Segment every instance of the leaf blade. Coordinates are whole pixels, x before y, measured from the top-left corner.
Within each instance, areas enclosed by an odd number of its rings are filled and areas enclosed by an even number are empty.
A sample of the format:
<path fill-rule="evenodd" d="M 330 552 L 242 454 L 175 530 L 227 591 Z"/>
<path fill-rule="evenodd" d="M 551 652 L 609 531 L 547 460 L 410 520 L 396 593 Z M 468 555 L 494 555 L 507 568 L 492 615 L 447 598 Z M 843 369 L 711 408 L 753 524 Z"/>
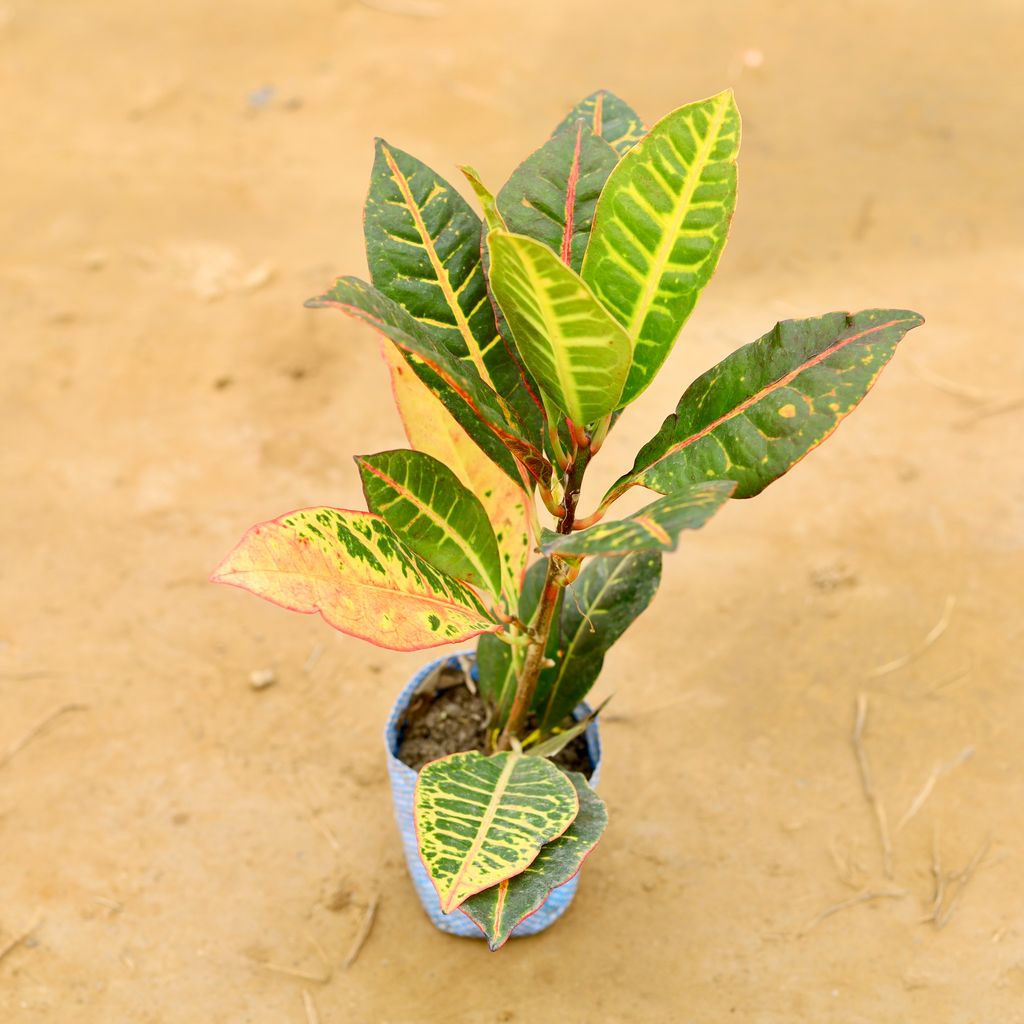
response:
<path fill-rule="evenodd" d="M 317 507 L 299 510 L 252 527 L 212 574 L 211 579 L 244 589 L 282 607 L 309 614 L 318 612 L 334 629 L 393 650 L 418 650 L 461 641 L 499 628 L 470 588 L 437 570 L 403 545 L 383 519 L 372 514 L 341 509 Z"/>
<path fill-rule="evenodd" d="M 553 135 L 557 135 L 571 128 L 580 119 L 584 120 L 593 133 L 608 142 L 620 157 L 642 139 L 647 130 L 641 118 L 631 106 L 610 91 L 602 89 L 594 92 L 575 105 L 566 117 L 556 128 Z"/>
<path fill-rule="evenodd" d="M 586 696 L 599 675 L 606 653 L 650 603 L 660 582 L 661 568 L 661 553 L 646 551 L 615 558 L 595 558 L 585 563 L 577 579 L 567 587 L 560 618 L 560 655 L 557 672 L 549 685 L 538 686 L 533 706 L 544 734 L 558 726 Z"/>
<path fill-rule="evenodd" d="M 484 384 L 472 368 L 462 363 L 402 307 L 365 282 L 351 276 L 338 278 L 329 291 L 306 302 L 308 308 L 335 308 L 372 326 L 396 345 L 420 380 L 434 393 L 483 452 L 515 483 L 522 483 L 517 457 L 533 478 L 544 479 L 552 470 L 541 452 L 525 437 L 520 422 L 509 419 L 493 391 Z"/>
<path fill-rule="evenodd" d="M 731 89 L 709 98 L 680 108 L 661 119 L 641 141 L 625 155 L 610 176 L 599 201 L 581 274 L 599 299 L 626 329 L 634 343 L 633 363 L 622 394 L 622 406 L 635 399 L 648 385 L 672 348 L 699 295 L 713 273 L 723 249 L 735 204 L 736 170 L 740 125 Z"/>
<path fill-rule="evenodd" d="M 517 360 L 498 332 L 481 261 L 482 222 L 459 192 L 446 180 L 417 158 L 378 138 L 364 218 L 364 232 L 371 282 L 384 294 L 397 303 L 439 339 L 459 360 L 473 367 L 479 377 L 522 420 L 526 439 L 539 445 L 540 429 L 539 415 Z"/>
<path fill-rule="evenodd" d="M 494 597 L 501 593 L 501 569 L 496 539 L 485 510 L 479 499 L 462 484 L 452 470 L 427 453 L 399 449 L 356 458 L 370 511 L 381 516 L 412 550 L 436 568 L 455 578 L 488 589 Z"/>
<path fill-rule="evenodd" d="M 567 772 L 567 776 L 576 790 L 580 808 L 577 817 L 563 835 L 545 845 L 532 864 L 521 873 L 469 898 L 461 905 L 460 910 L 481 928 L 493 952 L 505 943 L 516 926 L 543 906 L 554 889 L 572 879 L 580 870 L 584 861 L 597 845 L 606 827 L 608 818 L 605 805 L 580 773 Z"/>
<path fill-rule="evenodd" d="M 592 225 L 595 207 L 604 184 L 617 162 L 616 151 L 581 120 L 571 129 L 554 136 L 516 168 L 497 196 L 497 206 L 509 231 L 541 241 L 556 253 L 562 261 L 579 273 Z"/>
<path fill-rule="evenodd" d="M 620 557 L 637 552 L 655 550 L 665 552 L 676 550 L 681 531 L 699 529 L 727 502 L 736 487 L 735 481 L 711 480 L 691 484 L 649 504 L 637 512 L 618 521 L 597 524 L 584 530 L 567 535 L 544 530 L 541 539 L 541 549 L 546 554 L 598 555 Z"/>
<path fill-rule="evenodd" d="M 502 592 L 509 607 L 515 607 L 525 571 L 531 544 L 528 508 L 529 497 L 521 485 L 512 482 L 477 446 L 441 402 L 416 375 L 397 348 L 385 338 L 381 343 L 381 351 L 390 373 L 394 398 L 410 444 L 414 449 L 427 453 L 451 468 L 459 479 L 482 503 L 493 529 L 497 543 L 502 575 Z"/>
<path fill-rule="evenodd" d="M 911 311 L 874 309 L 853 314 L 835 313 L 803 320 L 781 322 L 760 339 L 737 350 L 690 385 L 657 434 L 640 451 L 632 469 L 611 488 L 609 497 L 637 484 L 665 493 L 701 478 L 731 479 L 737 482 L 736 498 L 754 497 L 826 439 L 867 394 L 905 333 L 923 323 L 923 317 Z"/>
<path fill-rule="evenodd" d="M 513 752 L 504 752 L 488 757 L 474 751 L 459 753 L 426 764 L 419 773 L 413 801 L 420 856 L 437 892 L 443 914 L 457 909 L 467 898 L 524 870 L 533 862 L 543 845 L 565 832 L 579 812 L 579 798 L 571 782 L 549 762 Z"/>
<path fill-rule="evenodd" d="M 489 237 L 492 264 L 491 281 L 497 300 L 509 323 L 523 362 L 551 400 L 577 423 L 587 424 L 614 410 L 629 368 L 631 345 L 627 334 L 600 305 L 583 281 L 542 243 L 525 236 L 493 231 Z"/>

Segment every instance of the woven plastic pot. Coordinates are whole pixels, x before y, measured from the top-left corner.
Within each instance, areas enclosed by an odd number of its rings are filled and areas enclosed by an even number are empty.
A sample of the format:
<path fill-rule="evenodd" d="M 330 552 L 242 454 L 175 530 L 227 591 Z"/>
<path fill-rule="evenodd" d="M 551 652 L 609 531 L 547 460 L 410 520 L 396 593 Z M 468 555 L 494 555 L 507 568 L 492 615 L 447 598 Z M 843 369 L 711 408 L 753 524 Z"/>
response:
<path fill-rule="evenodd" d="M 459 659 L 469 659 L 475 672 L 475 656 L 470 652 L 440 658 L 421 669 L 399 695 L 390 715 L 385 731 L 385 740 L 395 816 L 401 837 L 407 866 L 420 901 L 428 917 L 438 929 L 457 936 L 484 939 L 481 930 L 458 910 L 447 916 L 441 912 L 437 894 L 419 856 L 414 821 L 414 790 L 418 773 L 400 761 L 396 756 L 401 742 L 401 730 L 406 711 L 416 691 L 424 680 L 438 667 L 448 663 L 457 668 Z M 512 933 L 512 938 L 537 934 L 551 926 L 568 908 L 574 897 L 578 883 L 578 875 L 554 890 L 544 906 L 520 923 Z M 594 771 L 589 783 L 596 787 L 599 777 L 601 750 L 598 726 L 596 720 L 585 732 L 590 757 Z M 573 715 L 579 720 L 591 711 L 586 704 L 580 704 Z"/>

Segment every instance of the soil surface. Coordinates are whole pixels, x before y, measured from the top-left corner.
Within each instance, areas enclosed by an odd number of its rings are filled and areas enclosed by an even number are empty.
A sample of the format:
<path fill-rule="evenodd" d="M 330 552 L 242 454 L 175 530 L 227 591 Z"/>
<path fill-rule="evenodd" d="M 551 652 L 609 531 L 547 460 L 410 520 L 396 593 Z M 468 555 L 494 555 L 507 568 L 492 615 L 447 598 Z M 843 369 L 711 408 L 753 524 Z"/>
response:
<path fill-rule="evenodd" d="M 417 771 L 430 761 L 458 752 L 485 749 L 490 713 L 485 702 L 465 685 L 462 671 L 444 670 L 436 689 L 413 698 L 408 710 L 397 757 L 404 763 Z M 582 772 L 589 779 L 593 769 L 585 736 L 579 735 L 572 740 L 551 759 L 565 770 Z M 524 736 L 531 730 L 529 724 Z"/>
<path fill-rule="evenodd" d="M 540 1024 L 794 1024 L 1016 1024 L 1024 1018 L 1024 357 L 1020 324 L 1024 298 L 1024 10 L 1013 0 L 730 1 L 251 0 L 242 4 L 187 0 L 0 0 L 0 479 L 0 1020 L 5 1024 Z M 602 720 L 602 792 L 612 819 L 569 912 L 551 931 L 489 954 L 483 944 L 437 933 L 411 890 L 391 812 L 381 732 L 397 692 L 430 656 L 382 652 L 205 578 L 249 525 L 306 505 L 364 506 L 351 456 L 404 445 L 372 332 L 334 312 L 302 309 L 337 273 L 364 273 L 360 214 L 378 134 L 449 174 L 469 162 L 496 188 L 580 96 L 603 84 L 622 93 L 648 118 L 733 84 L 744 119 L 738 210 L 722 262 L 658 381 L 621 417 L 583 487 L 584 515 L 654 432 L 690 379 L 782 318 L 886 304 L 925 313 L 862 408 L 820 449 L 754 501 L 734 501 L 667 561 L 658 599 L 611 653 L 594 698 L 616 694 Z M 374 904 L 373 929 L 346 968 Z M 877 803 L 866 799 L 857 747 Z"/>

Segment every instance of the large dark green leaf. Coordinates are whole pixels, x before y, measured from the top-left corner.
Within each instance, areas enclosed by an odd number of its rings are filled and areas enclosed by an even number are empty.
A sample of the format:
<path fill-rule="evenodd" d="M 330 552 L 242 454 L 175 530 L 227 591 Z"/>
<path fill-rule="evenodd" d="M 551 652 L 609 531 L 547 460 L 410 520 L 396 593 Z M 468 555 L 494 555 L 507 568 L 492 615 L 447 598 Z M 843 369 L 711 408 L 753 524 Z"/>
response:
<path fill-rule="evenodd" d="M 518 167 L 497 196 L 497 205 L 509 231 L 541 241 L 559 255 L 560 259 L 578 272 L 582 264 L 598 198 L 606 180 L 617 162 L 616 152 L 581 120 L 572 129 L 557 134 Z"/>
<path fill-rule="evenodd" d="M 567 831 L 542 847 L 536 859 L 523 872 L 469 898 L 460 907 L 461 911 L 482 929 L 492 952 L 501 947 L 518 924 L 545 904 L 554 888 L 567 882 L 578 873 L 584 860 L 597 844 L 607 824 L 607 812 L 604 804 L 580 773 L 566 772 L 567 776 L 575 788 L 579 799 L 579 812 Z"/>
<path fill-rule="evenodd" d="M 496 707 L 495 726 L 503 728 L 515 694 L 517 663 L 511 647 L 494 635 L 481 635 L 477 650 L 477 663 L 479 674 L 479 688 L 481 695 Z M 528 624 L 535 615 L 547 572 L 548 559 L 540 559 L 532 564 L 526 572 L 519 598 L 518 617 Z M 565 591 L 559 591 L 559 602 L 552 625 L 546 650 L 547 657 L 554 661 L 558 655 L 560 629 L 559 614 Z M 541 674 L 539 686 L 549 685 L 555 674 L 555 668 L 544 668 Z"/>
<path fill-rule="evenodd" d="M 639 115 L 624 101 L 607 90 L 602 89 L 591 94 L 577 104 L 557 127 L 553 134 L 557 135 L 571 128 L 580 119 L 584 120 L 593 133 L 608 142 L 620 157 L 644 136 L 646 129 Z"/>
<path fill-rule="evenodd" d="M 419 378 L 441 401 L 476 444 L 515 482 L 521 483 L 522 479 L 512 452 L 516 454 L 534 477 L 550 474 L 550 467 L 540 452 L 524 438 L 520 423 L 510 421 L 494 392 L 484 384 L 471 366 L 459 360 L 432 334 L 400 306 L 363 281 L 353 277 L 341 277 L 325 294 L 306 301 L 309 308 L 334 307 L 374 327 L 396 345 Z"/>
<path fill-rule="evenodd" d="M 691 484 L 646 506 L 639 511 L 621 520 L 601 523 L 581 531 L 566 535 L 544 529 L 541 539 L 541 547 L 545 554 L 621 556 L 640 551 L 674 551 L 682 530 L 699 529 L 730 497 L 736 486 L 733 481 L 714 480 Z"/>
<path fill-rule="evenodd" d="M 378 138 L 364 220 L 367 257 L 372 283 L 440 338 L 452 353 L 471 365 L 483 381 L 495 391 L 521 421 L 527 441 L 540 444 L 540 411 L 530 396 L 518 360 L 498 332 L 481 261 L 481 221 L 452 185 L 416 158 Z"/>
<path fill-rule="evenodd" d="M 621 397 L 622 406 L 633 400 L 648 386 L 672 348 L 699 295 L 712 276 L 725 242 L 735 202 L 740 121 L 730 90 L 705 100 L 684 106 L 659 121 L 645 138 L 625 155 L 610 176 L 600 198 L 581 274 L 598 298 L 626 329 L 634 345 L 632 366 Z"/>
<path fill-rule="evenodd" d="M 424 452 L 400 449 L 357 458 L 369 510 L 381 516 L 410 548 L 435 567 L 456 578 L 486 589 L 497 597 L 502 589 L 501 567 L 497 542 L 486 512 L 479 499 L 462 483 L 451 469 Z"/>
<path fill-rule="evenodd" d="M 690 385 L 655 437 L 642 448 L 632 469 L 613 486 L 605 502 L 637 484 L 668 494 L 694 481 L 713 479 L 735 480 L 735 498 L 753 497 L 827 438 L 868 392 L 905 333 L 924 322 L 919 314 L 905 310 L 868 310 L 852 315 L 839 312 L 804 320 L 781 322 L 761 339 L 739 349 Z"/>
<path fill-rule="evenodd" d="M 495 230 L 487 237 L 491 255 L 491 284 L 498 302 L 507 319 L 521 357 L 547 398 L 579 425 L 592 423 L 615 409 L 630 365 L 631 343 L 624 330 L 594 296 L 582 279 L 543 244 L 525 236 Z"/>
<path fill-rule="evenodd" d="M 549 731 L 560 724 L 586 696 L 600 673 L 605 654 L 649 604 L 657 590 L 661 573 L 661 553 L 647 551 L 616 558 L 596 558 L 586 562 L 578 577 L 566 590 L 560 617 L 560 641 L 556 673 L 549 684 L 542 676 L 533 705 L 543 731 Z"/>

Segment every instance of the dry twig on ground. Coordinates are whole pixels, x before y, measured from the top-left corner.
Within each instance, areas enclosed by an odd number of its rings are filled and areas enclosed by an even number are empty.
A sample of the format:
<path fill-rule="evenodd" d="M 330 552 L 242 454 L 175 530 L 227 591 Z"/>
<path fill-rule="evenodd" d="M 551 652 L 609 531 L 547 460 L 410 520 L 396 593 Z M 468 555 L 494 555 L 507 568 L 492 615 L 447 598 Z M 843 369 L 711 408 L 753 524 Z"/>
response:
<path fill-rule="evenodd" d="M 866 890 L 848 899 L 832 905 L 824 909 L 803 928 L 799 934 L 802 936 L 807 934 L 829 917 L 844 910 L 862 904 L 881 899 L 899 899 L 907 895 L 907 891 L 903 889 L 881 889 L 879 890 Z"/>
<path fill-rule="evenodd" d="M 29 938 L 39 925 L 41 921 L 41 914 L 37 914 L 31 925 L 0 948 L 0 964 L 11 953 L 22 944 L 25 940 Z"/>
<path fill-rule="evenodd" d="M 369 902 L 362 924 L 351 949 L 342 966 L 342 970 L 347 970 L 354 964 L 371 933 L 375 919 L 379 901 L 379 897 L 375 894 Z"/>
<path fill-rule="evenodd" d="M 950 623 L 956 601 L 955 595 L 951 594 L 947 596 L 942 616 L 929 632 L 919 646 L 907 654 L 878 666 L 869 673 L 869 678 L 878 678 L 904 668 L 925 652 L 944 634 Z"/>
<path fill-rule="evenodd" d="M 863 742 L 863 736 L 866 724 L 868 704 L 866 695 L 862 692 L 857 696 L 856 716 L 852 739 L 861 779 L 864 795 L 873 809 L 877 824 L 882 851 L 884 872 L 887 878 L 892 878 L 893 860 L 892 844 L 886 811 L 875 787 L 870 765 Z"/>
<path fill-rule="evenodd" d="M 926 780 L 923 786 L 902 816 L 896 826 L 895 832 L 898 834 L 921 809 L 933 790 L 938 780 L 971 758 L 975 752 L 973 746 L 968 746 L 954 759 L 946 765 L 936 764 Z"/>
<path fill-rule="evenodd" d="M 79 703 L 68 703 L 50 713 L 42 719 L 19 740 L 12 745 L 0 758 L 0 768 L 4 767 L 34 739 L 38 737 L 51 723 L 66 714 L 75 711 L 82 711 L 87 709 L 87 705 Z"/>

